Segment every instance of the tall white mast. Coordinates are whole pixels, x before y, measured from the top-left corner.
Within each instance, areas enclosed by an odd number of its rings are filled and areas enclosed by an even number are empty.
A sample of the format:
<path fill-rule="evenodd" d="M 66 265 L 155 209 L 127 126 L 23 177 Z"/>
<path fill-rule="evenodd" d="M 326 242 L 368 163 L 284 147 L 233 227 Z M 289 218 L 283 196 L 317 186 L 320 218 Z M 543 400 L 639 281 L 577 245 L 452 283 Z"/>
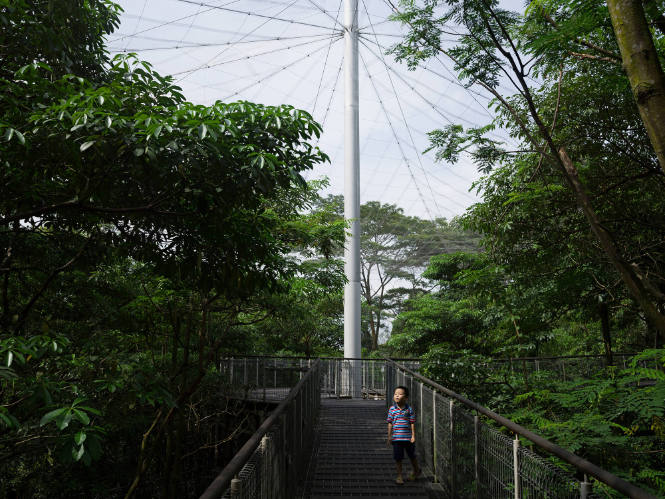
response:
<path fill-rule="evenodd" d="M 345 218 L 352 221 L 350 232 L 346 239 L 345 250 L 345 272 L 348 282 L 345 287 L 344 300 L 344 357 L 349 358 L 361 358 L 361 336 L 360 332 L 361 316 L 360 287 L 360 234 L 359 145 L 359 96 L 358 73 L 358 0 L 345 0 L 345 54 L 344 58 L 345 80 L 345 191 L 344 202 Z M 361 388 L 353 386 L 353 397 Z"/>

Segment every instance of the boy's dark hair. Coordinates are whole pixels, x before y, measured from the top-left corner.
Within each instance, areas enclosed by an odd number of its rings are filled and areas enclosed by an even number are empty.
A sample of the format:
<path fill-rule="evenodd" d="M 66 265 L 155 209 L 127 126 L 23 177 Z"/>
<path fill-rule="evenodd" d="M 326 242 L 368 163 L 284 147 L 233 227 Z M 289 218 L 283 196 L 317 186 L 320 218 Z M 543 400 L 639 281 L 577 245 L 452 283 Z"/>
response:
<path fill-rule="evenodd" d="M 395 387 L 395 392 L 398 389 L 400 389 L 404 391 L 406 397 L 409 397 L 409 391 L 407 387 L 403 386 L 400 385 L 400 386 Z"/>

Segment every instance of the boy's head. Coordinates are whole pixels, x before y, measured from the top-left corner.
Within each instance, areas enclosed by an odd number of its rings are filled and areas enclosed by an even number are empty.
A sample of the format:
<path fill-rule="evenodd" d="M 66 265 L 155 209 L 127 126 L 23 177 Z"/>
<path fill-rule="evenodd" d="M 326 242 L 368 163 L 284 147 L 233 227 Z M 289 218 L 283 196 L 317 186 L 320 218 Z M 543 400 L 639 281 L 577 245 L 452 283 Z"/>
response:
<path fill-rule="evenodd" d="M 403 386 L 399 386 L 395 388 L 393 398 L 396 404 L 401 405 L 408 400 L 409 392 L 407 387 Z"/>

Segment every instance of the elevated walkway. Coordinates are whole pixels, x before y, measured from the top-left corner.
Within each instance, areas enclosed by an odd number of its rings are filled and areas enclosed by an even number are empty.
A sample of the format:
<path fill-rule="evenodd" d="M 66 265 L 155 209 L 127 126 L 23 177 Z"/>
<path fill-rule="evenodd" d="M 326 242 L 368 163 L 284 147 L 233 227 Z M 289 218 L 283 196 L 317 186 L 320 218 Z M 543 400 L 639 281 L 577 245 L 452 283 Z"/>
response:
<path fill-rule="evenodd" d="M 321 405 L 314 446 L 301 497 L 305 499 L 323 499 L 361 497 L 374 497 L 427 499 L 430 477 L 421 477 L 415 482 L 406 481 L 404 485 L 395 484 L 395 465 L 392 455 L 392 449 L 386 445 L 386 404 L 385 400 L 331 399 L 323 399 Z M 405 458 L 404 465 L 405 478 L 410 472 L 410 462 Z"/>
<path fill-rule="evenodd" d="M 594 494 L 589 476 L 603 483 L 606 490 L 637 499 L 656 499 L 654 496 L 519 425 L 421 375 L 417 366 L 386 359 L 251 359 L 225 359 L 219 369 L 231 391 L 252 400 L 272 401 L 283 397 L 276 407 L 202 494 L 200 499 L 295 499 L 326 499 L 345 497 L 480 499 L 589 499 L 602 497 Z M 396 386 L 408 387 L 409 403 L 416 411 L 416 445 L 419 461 L 426 474 L 415 483 L 394 484 L 395 472 L 391 448 L 386 445 L 386 395 L 390 396 Z M 571 467 L 565 470 L 552 464 L 552 456 Z M 410 473 L 410 462 L 404 461 L 404 472 Z"/>

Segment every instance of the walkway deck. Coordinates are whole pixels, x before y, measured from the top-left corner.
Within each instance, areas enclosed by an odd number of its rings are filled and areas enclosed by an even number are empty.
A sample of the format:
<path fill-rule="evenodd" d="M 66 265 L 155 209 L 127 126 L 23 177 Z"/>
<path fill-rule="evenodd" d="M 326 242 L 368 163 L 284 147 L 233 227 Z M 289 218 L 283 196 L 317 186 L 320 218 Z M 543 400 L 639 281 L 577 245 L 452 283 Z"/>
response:
<path fill-rule="evenodd" d="M 430 480 L 426 477 L 421 477 L 417 482 L 407 482 L 403 485 L 395 485 L 395 466 L 392 457 L 392 449 L 386 445 L 386 404 L 384 400 L 342 400 L 322 399 L 316 441 L 314 445 L 313 455 L 304 486 L 303 499 L 322 499 L 346 497 L 373 497 L 427 499 L 431 497 Z M 410 462 L 406 458 L 404 464 L 405 478 L 411 470 Z"/>

